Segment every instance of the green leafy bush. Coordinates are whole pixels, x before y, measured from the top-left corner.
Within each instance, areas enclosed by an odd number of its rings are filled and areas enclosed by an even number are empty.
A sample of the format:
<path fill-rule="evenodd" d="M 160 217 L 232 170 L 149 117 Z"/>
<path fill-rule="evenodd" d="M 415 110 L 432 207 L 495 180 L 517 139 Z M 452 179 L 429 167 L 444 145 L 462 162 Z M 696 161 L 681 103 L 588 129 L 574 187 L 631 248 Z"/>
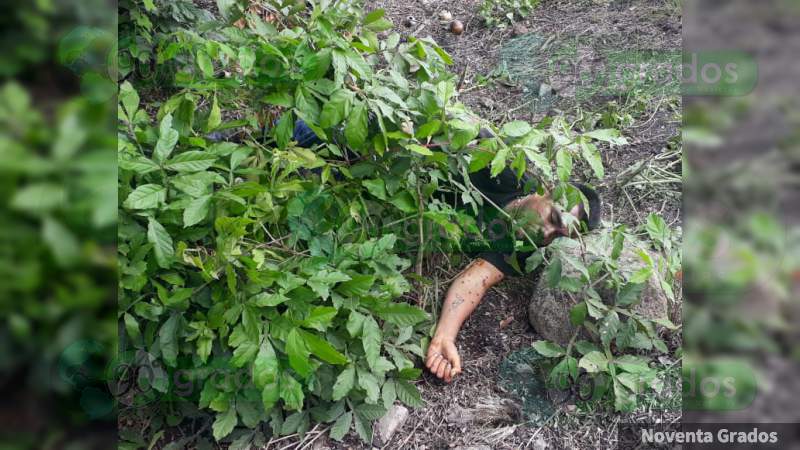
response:
<path fill-rule="evenodd" d="M 542 262 L 544 252 L 551 258 L 544 274 L 550 286 L 566 292 L 579 301 L 570 311 L 570 322 L 578 328 L 566 348 L 549 341 L 537 341 L 533 346 L 540 354 L 553 360 L 545 369 L 549 384 L 559 389 L 566 389 L 575 386 L 580 390 L 589 387 L 590 392 L 581 392 L 582 398 L 598 401 L 609 399 L 617 411 L 631 411 L 636 408 L 639 395 L 650 389 L 660 393 L 664 385 L 664 380 L 659 370 L 651 367 L 647 353 L 664 354 L 670 351 L 658 332 L 659 326 L 674 330 L 678 328 L 667 319 L 649 319 L 634 311 L 634 306 L 640 303 L 645 284 L 654 273 L 659 274 L 660 287 L 672 301 L 676 300 L 672 286 L 681 268 L 680 235 L 670 229 L 659 215 L 651 214 L 643 229 L 662 255 L 655 258 L 639 247 L 634 247 L 644 263 L 643 268 L 627 274 L 620 258 L 628 241 L 632 239 L 623 226 L 600 231 L 599 238 L 589 246 L 574 240 L 561 240 L 531 257 L 528 265 L 530 269 Z M 582 245 L 582 260 L 571 257 L 560 249 L 566 245 Z M 597 343 L 579 339 L 581 329 L 597 339 Z M 569 264 L 574 270 L 575 276 L 568 276 L 561 268 Z M 587 385 L 583 377 L 593 381 Z"/>
<path fill-rule="evenodd" d="M 479 9 L 479 13 L 489 27 L 505 28 L 505 27 L 529 16 L 539 4 L 540 0 L 483 0 Z"/>
<path fill-rule="evenodd" d="M 467 183 L 468 173 L 489 166 L 495 175 L 509 165 L 520 175 L 530 169 L 564 206 L 581 202 L 581 192 L 568 183 L 574 158 L 584 158 L 599 177 L 604 175 L 597 142 L 625 143 L 616 129 L 578 133 L 562 118 L 545 121 L 536 128 L 524 122 L 505 123 L 494 138 L 475 143 L 481 122 L 456 100 L 454 76 L 447 71 L 451 57 L 432 40 L 390 34 L 381 40 L 377 35 L 391 27 L 382 10 L 363 13 L 358 2 L 321 2 L 309 8 L 270 2 L 271 22 L 233 2 L 221 2 L 227 22 L 212 31 L 179 29 L 152 38 L 157 60 L 174 68 L 154 101 L 139 92 L 154 85 L 135 76 L 120 85 L 119 126 L 119 228 L 120 314 L 123 349 L 142 352 L 158 376 L 139 378 L 138 395 L 158 393 L 156 408 L 172 425 L 201 410 L 214 412 L 213 437 L 245 443 L 263 438 L 261 423 L 269 423 L 273 435 L 303 432 L 314 422 L 332 423 L 331 436 L 340 440 L 353 426 L 363 441 L 371 441 L 371 425 L 396 399 L 415 407 L 422 401 L 412 381 L 420 375 L 415 358 L 422 358 L 431 324 L 425 312 L 403 300 L 413 299 L 405 272 L 427 252 L 457 249 L 464 233 L 477 231 L 474 219 L 441 200 L 435 193 L 451 191 L 476 210 L 485 200 Z M 294 123 L 302 119 L 323 142 L 309 149 L 292 142 Z M 214 372 L 244 370 L 248 383 L 220 383 Z M 187 379 L 199 389 L 179 394 L 173 378 Z M 140 30 L 132 27 L 125 38 L 134 42 Z M 231 434 L 239 423 L 249 431 Z"/>

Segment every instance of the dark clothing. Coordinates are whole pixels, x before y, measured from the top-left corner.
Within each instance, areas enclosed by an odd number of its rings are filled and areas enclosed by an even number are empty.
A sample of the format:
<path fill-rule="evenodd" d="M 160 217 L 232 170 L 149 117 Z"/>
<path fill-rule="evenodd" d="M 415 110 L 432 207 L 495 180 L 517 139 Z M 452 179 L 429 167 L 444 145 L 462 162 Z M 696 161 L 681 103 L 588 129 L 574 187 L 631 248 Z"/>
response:
<path fill-rule="evenodd" d="M 515 239 L 508 222 L 496 208 L 484 200 L 484 205 L 478 220 L 479 228 L 487 230 L 489 245 L 480 245 L 476 242 L 465 242 L 463 246 L 466 252 L 475 254 L 480 258 L 485 260 L 501 271 L 507 276 L 516 276 L 521 274 L 506 260 L 513 256 Z M 501 208 L 516 199 L 536 191 L 536 182 L 525 175 L 518 181 L 516 175 L 511 169 L 507 168 L 496 177 L 492 177 L 489 167 L 470 174 L 471 184 L 495 204 Z M 298 120 L 294 126 L 293 139 L 301 147 L 308 148 L 323 143 L 316 135 L 302 120 Z M 517 263 L 520 268 L 524 269 L 526 259 L 531 253 L 525 252 L 516 254 Z"/>
<path fill-rule="evenodd" d="M 487 261 L 507 276 L 517 276 L 521 274 L 509 262 L 510 258 L 514 257 L 514 245 L 515 237 L 508 221 L 494 206 L 485 202 L 481 215 L 482 223 L 477 224 L 481 228 L 487 230 L 487 239 L 491 246 L 476 253 L 478 257 Z M 528 195 L 536 191 L 536 182 L 525 175 L 519 180 L 512 170 L 507 168 L 496 177 L 492 178 L 489 168 L 485 168 L 470 175 L 470 180 L 474 187 L 498 206 L 503 208 L 515 199 Z M 522 252 L 515 255 L 516 263 L 522 270 L 525 266 L 525 260 L 530 256 L 532 252 Z"/>

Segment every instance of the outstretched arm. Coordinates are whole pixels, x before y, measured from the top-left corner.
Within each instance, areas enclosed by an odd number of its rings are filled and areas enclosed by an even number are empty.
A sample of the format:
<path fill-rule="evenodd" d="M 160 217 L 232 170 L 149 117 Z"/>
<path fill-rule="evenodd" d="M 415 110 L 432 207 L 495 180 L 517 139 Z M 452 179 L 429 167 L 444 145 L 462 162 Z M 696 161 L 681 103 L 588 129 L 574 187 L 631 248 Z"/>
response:
<path fill-rule="evenodd" d="M 503 273 L 485 260 L 479 258 L 474 261 L 458 275 L 449 288 L 440 314 L 440 318 L 433 338 L 429 346 L 426 361 L 426 366 L 432 373 L 448 382 L 455 376 L 461 373 L 461 361 L 455 345 L 457 335 L 462 325 L 478 305 L 489 288 L 500 282 L 504 277 Z"/>

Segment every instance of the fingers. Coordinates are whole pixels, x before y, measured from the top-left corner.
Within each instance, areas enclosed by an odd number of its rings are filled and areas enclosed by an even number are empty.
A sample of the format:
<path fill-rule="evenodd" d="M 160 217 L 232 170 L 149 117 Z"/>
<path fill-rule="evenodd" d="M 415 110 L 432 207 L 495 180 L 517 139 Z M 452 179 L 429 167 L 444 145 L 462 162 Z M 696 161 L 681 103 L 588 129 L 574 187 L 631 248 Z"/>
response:
<path fill-rule="evenodd" d="M 449 369 L 450 365 L 449 361 L 443 358 L 437 367 L 436 374 L 437 378 L 444 379 L 445 371 Z"/>
<path fill-rule="evenodd" d="M 460 374 L 462 371 L 460 355 L 456 352 L 452 357 L 451 360 L 452 364 L 451 377 L 454 377 Z"/>

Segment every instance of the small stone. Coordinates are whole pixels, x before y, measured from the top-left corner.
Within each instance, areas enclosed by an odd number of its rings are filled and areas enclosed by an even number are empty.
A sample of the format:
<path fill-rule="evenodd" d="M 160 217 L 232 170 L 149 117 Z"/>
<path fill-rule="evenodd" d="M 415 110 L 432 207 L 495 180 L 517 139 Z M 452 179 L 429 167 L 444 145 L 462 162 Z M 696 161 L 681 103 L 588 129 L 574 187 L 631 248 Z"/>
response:
<path fill-rule="evenodd" d="M 405 20 L 404 18 L 403 25 L 407 28 L 411 28 L 414 24 L 415 21 L 413 17 L 412 16 L 408 16 Z"/>
<path fill-rule="evenodd" d="M 516 23 L 512 29 L 512 34 L 514 37 L 518 37 L 529 33 L 528 29 L 525 25 L 521 23 Z"/>
<path fill-rule="evenodd" d="M 552 94 L 553 90 L 552 86 L 546 83 L 541 83 L 540 87 L 539 88 L 539 97 L 543 97 L 548 96 Z"/>
<path fill-rule="evenodd" d="M 439 20 L 444 22 L 448 22 L 452 21 L 453 17 L 451 13 L 450 12 L 446 10 L 442 10 L 439 14 Z"/>
<path fill-rule="evenodd" d="M 455 20 L 450 23 L 450 27 L 449 28 L 451 33 L 457 35 L 461 35 L 464 31 L 464 25 L 461 21 L 457 20 Z"/>
<path fill-rule="evenodd" d="M 480 105 L 485 108 L 488 109 L 492 109 L 494 106 L 494 101 L 491 99 L 487 97 L 481 97 L 479 101 Z"/>
<path fill-rule="evenodd" d="M 389 443 L 395 433 L 403 424 L 407 419 L 409 415 L 409 410 L 401 405 L 393 405 L 383 417 L 378 422 L 376 426 L 377 427 L 376 440 L 375 444 L 381 446 L 381 447 Z"/>
<path fill-rule="evenodd" d="M 532 444 L 532 448 L 535 450 L 544 450 L 548 448 L 549 448 L 549 446 L 542 436 L 537 436 L 534 440 Z"/>

